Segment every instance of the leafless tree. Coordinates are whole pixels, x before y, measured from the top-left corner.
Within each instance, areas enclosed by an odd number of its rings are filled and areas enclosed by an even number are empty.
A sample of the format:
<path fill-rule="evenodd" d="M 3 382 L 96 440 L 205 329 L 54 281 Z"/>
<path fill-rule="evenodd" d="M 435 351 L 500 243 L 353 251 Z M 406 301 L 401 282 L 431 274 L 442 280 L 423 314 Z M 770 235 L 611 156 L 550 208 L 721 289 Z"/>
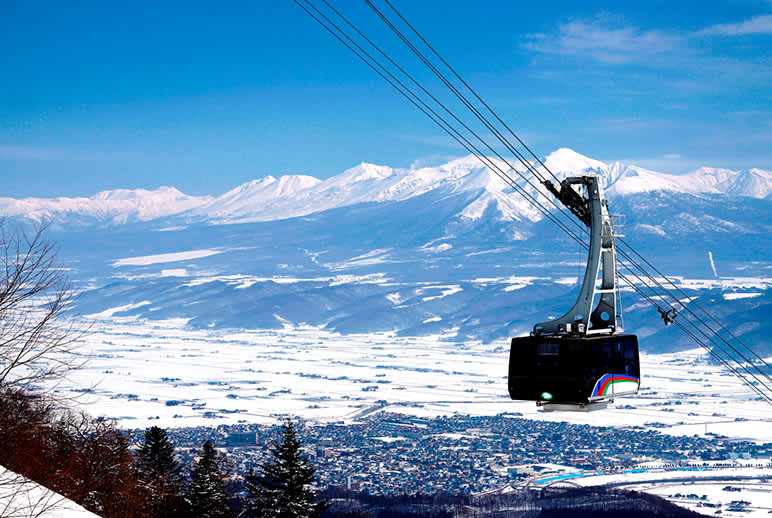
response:
<path fill-rule="evenodd" d="M 75 344 L 82 335 L 84 329 L 72 319 L 62 318 L 71 302 L 72 290 L 65 270 L 59 268 L 56 262 L 57 248 L 45 239 L 45 225 L 38 225 L 28 232 L 20 227 L 11 229 L 6 220 L 0 220 L 0 387 L 27 388 L 40 387 L 42 383 L 62 378 L 67 372 L 83 363 L 75 350 Z"/>
<path fill-rule="evenodd" d="M 55 383 L 73 369 L 82 365 L 83 360 L 76 350 L 76 343 L 86 329 L 74 319 L 65 318 L 63 314 L 71 303 L 72 291 L 65 271 L 57 266 L 55 246 L 45 239 L 45 225 L 39 225 L 29 230 L 11 226 L 6 219 L 0 219 L 0 407 L 3 413 L 0 422 L 0 434 L 6 442 L 1 449 L 3 458 L 11 463 L 36 450 L 32 446 L 37 433 L 21 434 L 25 426 L 35 430 L 44 430 L 43 419 L 51 414 L 53 402 L 24 403 L 25 399 L 33 398 L 42 390 L 52 394 Z M 34 483 L 27 478 L 0 467 L 0 516 L 31 517 L 46 516 L 60 505 L 71 505 L 62 496 Z M 17 464 L 33 469 L 34 462 Z"/>

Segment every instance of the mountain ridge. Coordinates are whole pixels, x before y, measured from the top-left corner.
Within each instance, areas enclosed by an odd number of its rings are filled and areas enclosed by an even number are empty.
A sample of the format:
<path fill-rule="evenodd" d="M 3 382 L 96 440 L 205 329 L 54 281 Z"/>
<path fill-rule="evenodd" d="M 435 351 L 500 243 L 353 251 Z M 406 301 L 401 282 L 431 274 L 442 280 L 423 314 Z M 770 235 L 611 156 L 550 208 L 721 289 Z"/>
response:
<path fill-rule="evenodd" d="M 28 198 L 20 199 L 0 198 L 0 214 L 21 219 L 85 226 L 94 224 L 113 225 L 173 218 L 183 223 L 204 222 L 219 224 L 267 221 L 303 216 L 331 209 L 363 203 L 378 203 L 404 200 L 435 190 L 451 193 L 472 192 L 477 194 L 459 214 L 460 219 L 475 220 L 490 207 L 498 211 L 500 219 L 508 221 L 537 220 L 542 216 L 521 197 L 511 195 L 511 188 L 497 174 L 470 154 L 435 167 L 397 168 L 364 162 L 324 181 L 309 175 L 268 176 L 241 184 L 219 196 L 190 196 L 173 187 L 160 187 L 154 190 L 140 189 L 119 189 L 100 192 L 90 197 Z M 628 196 L 645 192 L 666 191 L 698 195 L 709 194 L 767 199 L 772 198 L 772 172 L 757 168 L 739 171 L 718 168 L 702 167 L 683 175 L 661 173 L 621 162 L 604 162 L 588 157 L 568 148 L 560 148 L 545 157 L 539 169 L 548 176 L 544 166 L 558 178 L 579 175 L 596 175 L 600 177 L 609 197 Z M 542 188 L 532 179 L 533 186 L 518 181 L 532 195 L 543 194 Z M 491 159 L 502 171 L 511 169 L 502 160 Z M 511 162 L 522 173 L 532 176 L 521 163 Z"/>

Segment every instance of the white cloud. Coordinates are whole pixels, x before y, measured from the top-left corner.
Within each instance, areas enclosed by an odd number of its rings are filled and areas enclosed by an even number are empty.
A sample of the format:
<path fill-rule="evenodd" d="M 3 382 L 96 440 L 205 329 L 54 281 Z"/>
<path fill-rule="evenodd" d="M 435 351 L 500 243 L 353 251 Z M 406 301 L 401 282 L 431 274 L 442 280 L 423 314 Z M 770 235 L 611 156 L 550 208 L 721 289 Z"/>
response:
<path fill-rule="evenodd" d="M 682 36 L 658 30 L 642 30 L 632 26 L 617 18 L 602 14 L 591 20 L 576 20 L 559 25 L 556 35 L 540 34 L 530 35 L 525 47 L 538 52 L 554 54 L 586 56 L 601 62 L 612 64 L 621 64 L 639 61 L 643 58 L 671 52 L 675 48 L 681 46 Z"/>
<path fill-rule="evenodd" d="M 697 34 L 702 35 L 740 36 L 744 35 L 765 34 L 769 35 L 772 34 L 772 14 L 767 14 L 754 17 L 741 22 L 714 25 L 697 32 Z"/>
<path fill-rule="evenodd" d="M 690 44 L 691 40 L 714 36 L 732 36 L 772 34 L 772 14 L 760 15 L 741 22 L 714 25 L 691 32 L 680 32 L 655 29 L 643 29 L 632 25 L 621 18 L 602 13 L 591 19 L 581 19 L 559 24 L 554 33 L 540 33 L 528 35 L 528 40 L 523 46 L 527 49 L 541 53 L 588 58 L 602 63 L 614 65 L 633 63 L 656 66 L 666 64 L 668 57 L 696 56 Z"/>

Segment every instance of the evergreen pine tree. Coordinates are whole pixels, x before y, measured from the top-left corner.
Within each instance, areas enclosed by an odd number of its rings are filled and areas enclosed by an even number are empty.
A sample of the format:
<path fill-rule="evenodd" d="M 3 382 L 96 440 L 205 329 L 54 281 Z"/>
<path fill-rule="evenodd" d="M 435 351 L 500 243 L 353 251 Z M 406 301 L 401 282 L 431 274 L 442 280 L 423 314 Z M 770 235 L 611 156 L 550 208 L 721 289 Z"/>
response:
<path fill-rule="evenodd" d="M 281 426 L 280 441 L 272 440 L 271 459 L 262 465 L 256 474 L 252 469 L 246 478 L 246 497 L 242 516 L 260 518 L 318 518 L 329 506 L 325 501 L 320 501 L 316 493 L 309 487 L 315 482 L 315 470 L 301 450 L 302 442 L 297 438 L 296 425 L 289 419 Z"/>
<path fill-rule="evenodd" d="M 154 426 L 145 431 L 144 440 L 139 455 L 139 464 L 150 490 L 151 494 L 153 516 L 160 518 L 179 516 L 180 511 L 180 493 L 182 485 L 181 473 L 181 467 L 175 458 L 174 445 L 164 430 L 156 426 Z"/>
<path fill-rule="evenodd" d="M 191 478 L 186 497 L 190 515 L 199 518 L 226 518 L 231 516 L 228 500 L 221 472 L 218 463 L 217 453 L 211 441 L 207 440 L 203 446 L 200 459 L 191 472 Z"/>

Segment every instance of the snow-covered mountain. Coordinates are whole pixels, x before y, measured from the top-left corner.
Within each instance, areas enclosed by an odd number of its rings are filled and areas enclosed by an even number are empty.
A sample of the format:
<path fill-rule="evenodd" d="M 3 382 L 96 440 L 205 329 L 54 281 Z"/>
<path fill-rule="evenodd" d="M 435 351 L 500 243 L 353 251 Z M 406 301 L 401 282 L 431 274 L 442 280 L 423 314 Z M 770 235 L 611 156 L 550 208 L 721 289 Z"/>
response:
<path fill-rule="evenodd" d="M 219 196 L 188 196 L 171 187 L 162 187 L 153 191 L 143 189 L 106 191 L 87 198 L 25 199 L 0 198 L 0 215 L 64 224 L 88 225 L 96 223 L 106 225 L 174 219 L 187 223 L 204 221 L 215 224 L 280 220 L 363 203 L 403 201 L 433 191 L 450 195 L 469 192 L 468 204 L 458 212 L 458 218 L 474 221 L 490 210 L 502 221 L 538 220 L 541 214 L 534 209 L 496 174 L 471 155 L 436 167 L 406 169 L 363 163 L 323 181 L 307 175 L 271 176 L 245 183 Z M 685 175 L 670 175 L 619 162 L 607 163 L 587 157 L 567 148 L 560 148 L 543 160 L 547 168 L 557 176 L 593 174 L 601 177 L 610 197 L 656 192 L 739 196 L 764 199 L 772 196 L 772 172 L 756 169 L 736 171 L 703 167 Z M 520 181 L 531 194 L 536 194 L 536 189 Z M 508 171 L 508 165 L 496 159 L 501 170 Z"/>
<path fill-rule="evenodd" d="M 605 163 L 585 157 L 568 148 L 561 148 L 548 156 L 545 163 L 552 172 L 560 172 L 564 175 L 587 174 L 596 174 L 604 179 L 604 185 L 611 197 L 616 194 L 625 195 L 643 192 L 666 191 L 696 194 L 718 194 L 756 198 L 767 198 L 772 192 L 772 172 L 756 168 L 743 171 L 705 167 L 701 167 L 694 171 L 683 175 L 674 175 L 656 172 L 617 161 L 609 163 Z"/>
<path fill-rule="evenodd" d="M 161 187 L 155 190 L 140 189 L 132 190 L 121 189 L 101 192 L 89 197 L 79 197 L 75 198 L 61 197 L 53 199 L 33 198 L 18 199 L 8 198 L 0 198 L 0 215 L 11 217 L 19 217 L 38 222 L 43 221 L 57 223 L 67 222 L 121 224 L 133 221 L 148 221 L 173 215 L 201 205 L 211 200 L 209 196 L 201 197 L 189 196 L 172 187 Z"/>
<path fill-rule="evenodd" d="M 269 221 L 301 216 L 363 203 L 386 202 L 396 202 L 419 196 L 431 191 L 439 191 L 451 194 L 467 191 L 479 193 L 479 199 L 474 200 L 460 216 L 473 219 L 492 202 L 501 210 L 504 219 L 515 219 L 524 214 L 535 216 L 535 212 L 524 201 L 506 194 L 505 184 L 492 172 L 473 157 L 466 157 L 432 168 L 400 169 L 366 163 L 362 163 L 324 181 L 307 176 L 284 176 L 277 182 L 271 177 L 243 185 L 201 206 L 179 214 L 188 221 L 205 220 L 216 223 L 225 223 Z M 283 183 L 294 188 L 268 190 L 277 183 Z"/>
<path fill-rule="evenodd" d="M 302 198 L 304 192 L 318 185 L 321 181 L 313 177 L 304 175 L 286 175 L 277 179 L 271 176 L 245 183 L 233 189 L 218 197 L 214 198 L 186 211 L 182 210 L 188 218 L 197 217 L 218 222 L 227 222 L 255 218 L 257 214 L 271 214 L 277 210 L 276 201 Z"/>
<path fill-rule="evenodd" d="M 181 318 L 191 327 L 279 329 L 289 324 L 314 326 L 341 333 L 395 332 L 410 335 L 443 334 L 461 342 L 468 338 L 496 342 L 529 330 L 534 323 L 562 313 L 571 304 L 587 253 L 474 157 L 465 157 L 434 167 L 400 169 L 363 163 L 325 181 L 301 174 L 255 180 L 216 197 L 189 197 L 172 188 L 105 192 L 89 198 L 0 200 L 0 213 L 21 218 L 54 222 L 46 237 L 59 244 L 62 267 L 67 269 L 79 294 L 72 309 L 81 314 L 134 316 L 151 320 Z M 685 291 L 713 309 L 737 333 L 770 354 L 772 282 L 769 273 L 772 244 L 772 174 L 762 170 L 734 171 L 703 168 L 685 175 L 669 175 L 618 162 L 607 163 L 561 148 L 545 158 L 546 168 L 558 176 L 598 174 L 607 188 L 613 212 L 627 215 L 626 240 L 667 274 L 679 279 Z M 631 292 L 624 292 L 625 323 L 642 337 L 645 350 L 694 347 L 670 328 L 664 330 L 657 312 Z"/>

